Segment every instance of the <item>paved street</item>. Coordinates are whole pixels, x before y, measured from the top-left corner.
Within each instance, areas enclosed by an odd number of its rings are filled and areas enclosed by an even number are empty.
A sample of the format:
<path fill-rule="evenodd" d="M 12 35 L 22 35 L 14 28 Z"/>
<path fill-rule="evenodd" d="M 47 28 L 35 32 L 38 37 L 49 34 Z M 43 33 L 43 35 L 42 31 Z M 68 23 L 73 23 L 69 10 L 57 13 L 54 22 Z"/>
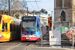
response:
<path fill-rule="evenodd" d="M 68 50 L 66 49 L 71 50 L 71 46 L 65 46 L 67 47 L 63 46 L 63 48 L 60 46 L 49 46 L 48 44 L 44 44 L 41 48 L 41 44 L 40 41 L 36 42 L 26 42 L 16 41 L 12 41 L 10 42 L 6 42 L 0 43 L 0 50 Z"/>
<path fill-rule="evenodd" d="M 42 47 L 44 48 L 32 48 L 29 50 L 66 50 L 68 49 L 64 49 L 58 48 L 59 49 L 55 48 L 48 48 Z"/>
<path fill-rule="evenodd" d="M 27 42 L 15 41 L 11 41 L 13 42 L 8 42 L 0 43 L 0 50 L 26 50 L 26 49 L 34 44 L 34 42 Z"/>
<path fill-rule="evenodd" d="M 62 42 L 62 45 L 60 46 L 51 46 L 49 45 L 49 41 L 47 40 L 43 40 L 43 44 L 41 48 L 41 40 L 36 42 L 22 42 L 19 40 L 15 40 L 13 41 L 0 43 L 0 50 L 73 50 L 72 47 L 72 45 L 67 42 L 69 41 L 65 40 L 62 40 L 61 44 Z M 44 39 L 48 39 L 48 35 L 47 37 L 46 35 Z"/>

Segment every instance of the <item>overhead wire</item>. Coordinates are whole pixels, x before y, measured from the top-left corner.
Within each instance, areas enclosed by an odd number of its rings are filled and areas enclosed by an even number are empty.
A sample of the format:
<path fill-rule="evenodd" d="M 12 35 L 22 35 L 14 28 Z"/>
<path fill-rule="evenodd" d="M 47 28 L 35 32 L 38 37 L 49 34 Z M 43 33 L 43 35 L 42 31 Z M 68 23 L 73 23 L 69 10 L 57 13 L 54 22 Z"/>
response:
<path fill-rule="evenodd" d="M 36 0 L 35 1 L 38 8 L 39 9 L 40 9 Z"/>
<path fill-rule="evenodd" d="M 35 10 L 32 4 L 31 3 L 31 1 L 30 3 L 33 8 Z M 29 1 L 30 1 L 30 0 L 29 0 Z"/>

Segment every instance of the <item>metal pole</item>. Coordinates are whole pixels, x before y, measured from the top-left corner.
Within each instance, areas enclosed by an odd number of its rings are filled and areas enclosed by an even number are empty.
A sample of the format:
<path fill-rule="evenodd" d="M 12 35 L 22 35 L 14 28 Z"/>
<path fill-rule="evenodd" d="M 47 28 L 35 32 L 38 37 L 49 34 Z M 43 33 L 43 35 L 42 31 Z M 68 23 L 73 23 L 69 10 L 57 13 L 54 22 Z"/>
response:
<path fill-rule="evenodd" d="M 41 48 L 43 45 L 43 32 L 42 32 L 44 29 L 44 27 L 42 27 L 41 32 Z"/>
<path fill-rule="evenodd" d="M 27 8 L 27 17 L 28 15 L 28 6 Z"/>
<path fill-rule="evenodd" d="M 72 45 L 74 50 L 74 33 L 72 34 Z M 75 31 L 74 31 L 75 32 Z"/>
<path fill-rule="evenodd" d="M 51 12 L 52 16 L 52 32 L 53 30 L 53 11 Z"/>
<path fill-rule="evenodd" d="M 70 38 L 70 31 L 69 33 L 69 40 Z M 69 24 L 69 30 L 70 28 L 70 22 Z"/>
<path fill-rule="evenodd" d="M 39 18 L 40 16 L 40 11 L 39 13 Z"/>
<path fill-rule="evenodd" d="M 42 30 L 41 32 L 41 48 L 43 44 L 42 34 Z"/>
<path fill-rule="evenodd" d="M 10 15 L 10 0 L 8 0 L 9 5 L 8 3 L 9 9 L 8 7 L 9 13 L 9 17 Z"/>
<path fill-rule="evenodd" d="M 71 4 L 72 7 L 72 15 L 73 17 L 73 0 L 71 1 L 72 5 Z M 72 17 L 72 22 L 73 22 L 74 19 Z M 74 23 L 72 23 L 72 25 L 73 27 Z"/>
<path fill-rule="evenodd" d="M 34 10 L 33 12 L 33 17 L 34 15 Z"/>

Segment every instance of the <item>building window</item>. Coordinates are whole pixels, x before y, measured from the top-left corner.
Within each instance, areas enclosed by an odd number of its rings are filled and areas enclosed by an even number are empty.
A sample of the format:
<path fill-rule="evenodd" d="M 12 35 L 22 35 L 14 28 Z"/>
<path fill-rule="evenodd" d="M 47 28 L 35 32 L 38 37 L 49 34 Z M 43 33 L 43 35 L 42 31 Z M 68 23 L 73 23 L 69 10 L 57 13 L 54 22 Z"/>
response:
<path fill-rule="evenodd" d="M 64 0 L 64 8 L 69 8 L 71 3 L 71 0 Z"/>
<path fill-rule="evenodd" d="M 65 12 L 63 10 L 61 13 L 61 20 L 66 21 L 66 19 Z"/>
<path fill-rule="evenodd" d="M 61 8 L 62 6 L 62 0 L 56 0 L 56 7 L 59 8 L 57 7 Z"/>

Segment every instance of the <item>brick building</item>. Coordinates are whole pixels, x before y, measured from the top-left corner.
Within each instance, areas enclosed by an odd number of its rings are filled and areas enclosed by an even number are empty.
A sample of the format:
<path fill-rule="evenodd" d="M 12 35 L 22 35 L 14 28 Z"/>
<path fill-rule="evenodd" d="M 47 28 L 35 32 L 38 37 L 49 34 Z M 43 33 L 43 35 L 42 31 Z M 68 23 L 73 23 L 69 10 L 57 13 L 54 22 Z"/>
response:
<path fill-rule="evenodd" d="M 71 18 L 73 17 L 72 14 L 72 2 L 73 4 L 72 0 L 54 0 L 54 26 L 57 27 L 61 24 L 61 20 L 60 15 L 62 18 L 63 22 L 65 26 L 67 26 L 69 22 L 72 26 L 73 19 Z"/>

